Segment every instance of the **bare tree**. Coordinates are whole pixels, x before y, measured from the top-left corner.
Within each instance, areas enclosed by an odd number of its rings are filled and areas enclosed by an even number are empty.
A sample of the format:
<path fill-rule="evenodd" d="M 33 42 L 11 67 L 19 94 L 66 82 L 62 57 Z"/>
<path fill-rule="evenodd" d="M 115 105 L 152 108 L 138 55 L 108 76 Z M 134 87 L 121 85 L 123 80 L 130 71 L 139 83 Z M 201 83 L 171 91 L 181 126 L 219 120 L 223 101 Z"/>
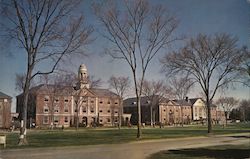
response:
<path fill-rule="evenodd" d="M 170 83 L 173 93 L 178 100 L 180 101 L 181 109 L 181 113 L 182 127 L 183 125 L 183 104 L 187 95 L 190 91 L 192 88 L 194 84 L 194 81 L 190 78 L 189 77 L 187 74 L 186 76 L 177 78 L 176 77 L 172 77 L 172 80 L 171 78 Z"/>
<path fill-rule="evenodd" d="M 25 78 L 25 74 L 16 74 L 15 84 L 16 88 L 14 88 L 18 91 L 22 92 L 24 89 Z"/>
<path fill-rule="evenodd" d="M 71 80 L 72 82 L 74 78 L 75 77 L 70 74 L 63 74 L 60 72 L 55 72 L 57 73 L 50 74 L 46 74 L 40 75 L 40 83 L 45 85 L 46 89 L 46 92 L 49 97 L 50 101 L 51 99 L 51 104 L 48 106 L 50 110 L 50 113 L 51 129 L 53 129 L 55 124 L 55 112 L 57 112 L 59 111 L 59 107 L 57 106 L 59 101 L 58 97 L 64 93 L 71 94 L 72 89 L 67 89 L 72 86 Z"/>
<path fill-rule="evenodd" d="M 77 90 L 74 92 L 74 96 L 75 112 L 75 118 L 74 123 L 75 121 L 75 127 L 77 131 L 79 128 L 79 117 L 80 109 L 87 100 L 83 94 L 85 94 L 84 92 L 86 91 L 85 88 L 81 88 Z"/>
<path fill-rule="evenodd" d="M 142 88 L 142 94 L 147 97 L 148 100 L 150 105 L 150 122 L 151 126 L 154 126 L 155 124 L 155 111 L 157 104 L 159 104 L 164 97 L 168 97 L 170 96 L 172 92 L 170 88 L 166 86 L 164 82 L 162 80 L 156 81 L 150 81 L 144 80 Z"/>
<path fill-rule="evenodd" d="M 243 62 L 239 70 L 240 70 L 241 75 L 242 79 L 242 83 L 250 88 L 250 52 L 245 46 L 244 50 L 245 54 L 244 55 Z"/>
<path fill-rule="evenodd" d="M 95 79 L 97 78 L 93 75 L 89 75 L 91 76 L 88 76 L 88 81 L 91 89 L 92 88 L 97 88 L 101 87 L 103 82 L 101 78 Z"/>
<path fill-rule="evenodd" d="M 118 127 L 120 130 L 122 123 L 123 106 L 123 99 L 128 90 L 129 90 L 130 86 L 130 82 L 129 77 L 119 77 L 111 76 L 109 80 L 108 81 L 110 88 L 115 90 L 115 91 L 118 95 L 120 97 L 119 108 L 119 122 Z"/>
<path fill-rule="evenodd" d="M 79 1 L 71 0 L 42 0 L 38 1 L 34 0 L 28 0 L 20 1 L 12 0 L 5 3 L 3 5 L 2 17 L 11 24 L 5 27 L 8 38 L 9 37 L 16 41 L 19 47 L 23 48 L 23 52 L 27 59 L 27 69 L 25 73 L 24 95 L 23 108 L 21 116 L 22 120 L 22 127 L 20 131 L 19 145 L 27 144 L 26 135 L 27 106 L 29 90 L 31 81 L 38 75 L 52 73 L 56 68 L 59 62 L 66 56 L 75 53 L 82 53 L 83 46 L 89 43 L 89 36 L 93 30 L 89 27 L 84 25 L 84 20 L 83 16 L 77 16 L 76 14 L 72 17 L 74 9 L 79 5 Z M 50 63 L 51 68 L 47 70 L 39 70 L 39 66 L 43 63 Z"/>
<path fill-rule="evenodd" d="M 21 73 L 16 73 L 15 84 L 15 89 L 20 92 L 23 92 L 25 84 L 25 79 L 26 75 Z M 36 86 L 35 85 L 39 82 L 34 80 L 33 80 L 32 82 L 31 80 L 30 87 Z"/>
<path fill-rule="evenodd" d="M 216 101 L 216 105 L 217 104 L 223 109 L 225 117 L 226 123 L 227 126 L 227 120 L 229 119 L 229 115 L 233 108 L 235 108 L 239 102 L 238 100 L 237 100 L 233 97 L 221 97 Z"/>
<path fill-rule="evenodd" d="M 139 0 L 135 1 L 129 0 L 125 0 L 119 3 L 125 4 L 117 6 L 114 1 L 109 3 L 101 4 L 95 4 L 93 8 L 96 14 L 104 28 L 103 32 L 101 33 L 110 43 L 110 47 L 106 48 L 106 53 L 110 55 L 112 58 L 126 61 L 130 68 L 133 76 L 133 80 L 135 92 L 137 100 L 137 112 L 138 116 L 137 133 L 137 138 L 141 138 L 141 101 L 142 87 L 146 71 L 150 63 L 160 50 L 168 46 L 172 42 L 177 39 L 173 39 L 172 35 L 177 26 L 177 20 L 164 8 L 160 5 L 156 6 L 151 4 L 149 4 L 147 0 Z M 123 5 L 123 8 L 119 7 Z"/>
<path fill-rule="evenodd" d="M 168 74 L 186 73 L 190 75 L 200 86 L 202 90 L 206 96 L 206 101 L 208 121 L 208 133 L 211 133 L 212 131 L 211 110 L 210 109 L 211 103 L 218 89 L 227 86 L 228 83 L 232 82 L 239 77 L 238 74 L 237 67 L 241 64 L 242 60 L 242 50 L 237 47 L 237 39 L 229 35 L 225 34 L 215 34 L 214 36 L 210 36 L 199 34 L 195 39 L 191 38 L 187 43 L 185 47 L 179 49 L 179 51 L 167 54 L 161 61 L 163 65 L 163 70 Z"/>
<path fill-rule="evenodd" d="M 242 100 L 239 104 L 239 110 L 241 119 L 245 122 L 246 121 L 250 121 L 250 100 L 249 99 L 247 100 Z"/>

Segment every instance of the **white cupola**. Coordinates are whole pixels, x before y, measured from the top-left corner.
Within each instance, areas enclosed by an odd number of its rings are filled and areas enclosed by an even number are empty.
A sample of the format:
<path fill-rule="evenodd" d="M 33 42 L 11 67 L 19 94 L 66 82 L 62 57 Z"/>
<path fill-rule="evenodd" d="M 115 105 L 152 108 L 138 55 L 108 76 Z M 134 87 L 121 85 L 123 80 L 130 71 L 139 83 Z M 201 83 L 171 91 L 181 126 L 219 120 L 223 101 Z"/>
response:
<path fill-rule="evenodd" d="M 85 88 L 89 88 L 88 78 L 88 74 L 86 66 L 83 64 L 81 64 L 79 68 L 78 74 L 78 78 L 80 86 L 81 89 L 85 87 Z"/>

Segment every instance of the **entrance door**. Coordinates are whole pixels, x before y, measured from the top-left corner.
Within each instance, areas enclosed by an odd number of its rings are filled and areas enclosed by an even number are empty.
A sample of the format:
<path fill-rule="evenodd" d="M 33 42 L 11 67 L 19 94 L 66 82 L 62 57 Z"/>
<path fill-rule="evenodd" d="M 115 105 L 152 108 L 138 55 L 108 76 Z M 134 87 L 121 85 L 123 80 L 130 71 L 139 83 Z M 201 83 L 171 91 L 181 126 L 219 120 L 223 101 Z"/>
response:
<path fill-rule="evenodd" d="M 82 124 L 85 128 L 87 126 L 88 120 L 87 122 L 87 117 L 83 117 L 82 120 Z"/>

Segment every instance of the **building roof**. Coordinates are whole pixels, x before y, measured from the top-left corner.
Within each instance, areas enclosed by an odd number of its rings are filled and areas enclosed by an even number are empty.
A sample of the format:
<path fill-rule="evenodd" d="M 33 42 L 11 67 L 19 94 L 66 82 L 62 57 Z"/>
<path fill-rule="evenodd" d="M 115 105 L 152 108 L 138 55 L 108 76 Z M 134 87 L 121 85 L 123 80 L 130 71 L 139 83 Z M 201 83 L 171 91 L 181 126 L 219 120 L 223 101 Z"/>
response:
<path fill-rule="evenodd" d="M 136 101 L 137 100 L 136 97 L 132 97 L 134 98 L 128 98 L 123 101 L 123 106 L 126 107 L 133 107 L 137 106 Z M 149 106 L 150 104 L 149 98 L 145 96 L 144 96 L 142 97 L 141 98 L 141 106 Z M 159 101 L 160 97 L 158 96 L 156 96 L 155 102 L 158 103 L 159 103 Z M 168 99 L 164 98 L 160 99 L 163 101 L 169 101 Z"/>
<path fill-rule="evenodd" d="M 123 107 L 136 107 L 137 105 L 136 100 L 137 102 L 137 98 L 135 97 L 131 98 L 128 98 L 123 101 Z M 146 97 L 141 97 L 141 106 L 148 106 L 148 104 L 146 100 Z"/>
<path fill-rule="evenodd" d="M 30 91 L 30 93 L 39 94 L 48 94 L 48 91 L 54 91 L 54 90 L 56 87 L 56 94 L 61 95 L 73 95 L 74 91 L 75 91 L 73 87 L 71 86 L 61 86 L 59 85 L 55 87 L 55 86 L 56 85 L 48 85 L 42 84 L 31 88 Z M 118 95 L 112 92 L 107 89 L 90 88 L 89 91 L 95 94 L 96 96 L 101 97 L 119 97 Z M 19 96 L 23 94 L 18 95 Z"/>
<path fill-rule="evenodd" d="M 192 103 L 185 100 L 172 100 L 177 103 L 181 106 L 192 106 Z"/>
<path fill-rule="evenodd" d="M 101 97 L 120 97 L 118 95 L 111 91 L 107 89 L 92 88 L 90 88 L 90 92 L 91 90 L 96 96 Z"/>
<path fill-rule="evenodd" d="M 1 99 L 6 98 L 11 99 L 12 97 L 7 95 L 0 91 L 0 97 Z"/>
<path fill-rule="evenodd" d="M 188 99 L 189 101 L 192 105 L 199 99 L 201 99 L 203 102 L 203 99 L 201 98 L 190 98 Z"/>

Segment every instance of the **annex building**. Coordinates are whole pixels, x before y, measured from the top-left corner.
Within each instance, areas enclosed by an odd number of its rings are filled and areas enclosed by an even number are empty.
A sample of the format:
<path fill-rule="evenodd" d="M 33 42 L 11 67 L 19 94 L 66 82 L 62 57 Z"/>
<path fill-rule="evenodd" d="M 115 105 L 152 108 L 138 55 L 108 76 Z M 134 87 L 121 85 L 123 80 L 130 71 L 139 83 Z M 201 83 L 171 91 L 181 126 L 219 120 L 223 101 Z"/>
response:
<path fill-rule="evenodd" d="M 148 97 L 143 96 L 145 97 L 141 97 L 141 119 L 142 123 L 149 125 L 150 123 L 157 124 L 169 125 L 182 124 L 201 123 L 205 123 L 207 119 L 207 109 L 205 105 L 205 101 L 201 98 L 194 98 L 182 100 L 171 100 L 163 98 L 156 97 L 154 102 L 148 101 Z M 124 101 L 124 113 L 132 113 L 131 120 L 131 124 L 137 124 L 137 109 L 136 98 L 129 98 Z M 216 105 L 211 104 L 211 116 L 213 123 L 220 123 L 225 120 L 223 112 L 219 110 Z"/>
<path fill-rule="evenodd" d="M 76 125 L 77 119 L 79 119 L 79 126 L 86 126 L 86 127 L 99 125 L 108 126 L 114 126 L 119 123 L 120 115 L 123 123 L 127 122 L 131 119 L 129 114 L 123 114 L 123 106 L 120 104 L 122 103 L 120 97 L 116 94 L 107 89 L 91 88 L 89 86 L 88 76 L 88 72 L 86 67 L 83 63 L 79 68 L 78 75 L 78 82 L 76 87 L 66 86 L 42 85 L 37 86 L 30 89 L 29 101 L 28 108 L 28 123 L 31 125 L 35 125 L 38 127 L 48 127 L 53 125 L 61 127 L 62 126 L 67 127 Z M 17 96 L 17 113 L 22 114 L 22 105 L 23 95 L 21 94 Z"/>

